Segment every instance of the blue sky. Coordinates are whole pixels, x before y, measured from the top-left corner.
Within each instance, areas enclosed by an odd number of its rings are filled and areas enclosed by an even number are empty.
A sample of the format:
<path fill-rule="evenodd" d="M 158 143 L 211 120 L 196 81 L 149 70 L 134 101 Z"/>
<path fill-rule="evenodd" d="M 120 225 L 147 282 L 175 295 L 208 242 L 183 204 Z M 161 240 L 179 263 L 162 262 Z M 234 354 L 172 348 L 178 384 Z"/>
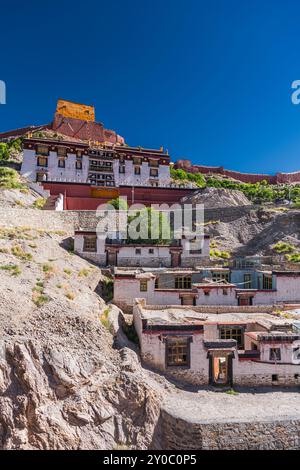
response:
<path fill-rule="evenodd" d="M 32 124 L 51 122 L 58 97 L 96 105 L 96 119 L 125 137 L 128 144 L 157 148 L 163 145 L 168 149 L 173 159 L 188 158 L 199 164 L 223 166 L 241 171 L 260 172 L 293 171 L 300 168 L 300 105 L 296 106 L 291 103 L 291 83 L 300 78 L 300 2 L 296 0 L 197 0 L 174 1 L 164 0 L 125 0 L 70 2 L 43 2 L 32 0 L 28 2 L 3 2 L 1 6 L 0 33 L 1 46 L 0 65 L 0 79 L 7 83 L 7 105 L 0 105 L 0 131 Z"/>

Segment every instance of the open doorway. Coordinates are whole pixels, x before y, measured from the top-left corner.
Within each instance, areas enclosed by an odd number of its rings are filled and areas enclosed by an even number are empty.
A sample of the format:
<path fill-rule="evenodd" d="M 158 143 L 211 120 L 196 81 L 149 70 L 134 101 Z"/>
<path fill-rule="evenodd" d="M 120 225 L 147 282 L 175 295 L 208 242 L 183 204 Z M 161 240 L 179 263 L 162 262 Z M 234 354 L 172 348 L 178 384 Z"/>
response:
<path fill-rule="evenodd" d="M 210 357 L 210 369 L 209 373 L 210 379 L 210 384 L 216 386 L 223 386 L 232 385 L 232 355 L 220 352 L 218 353 L 213 353 Z"/>

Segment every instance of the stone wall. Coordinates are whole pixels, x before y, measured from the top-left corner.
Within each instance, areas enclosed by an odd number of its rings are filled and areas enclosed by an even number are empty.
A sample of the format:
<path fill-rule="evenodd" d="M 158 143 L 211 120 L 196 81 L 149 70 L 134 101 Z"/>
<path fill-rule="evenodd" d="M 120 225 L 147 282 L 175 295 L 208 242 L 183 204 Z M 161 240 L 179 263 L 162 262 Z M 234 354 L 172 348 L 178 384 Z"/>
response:
<path fill-rule="evenodd" d="M 169 411 L 162 409 L 159 425 L 160 429 L 161 448 L 165 450 L 278 450 L 293 450 L 300 449 L 300 418 L 283 420 L 248 422 L 194 422 L 188 421 L 173 415 Z"/>

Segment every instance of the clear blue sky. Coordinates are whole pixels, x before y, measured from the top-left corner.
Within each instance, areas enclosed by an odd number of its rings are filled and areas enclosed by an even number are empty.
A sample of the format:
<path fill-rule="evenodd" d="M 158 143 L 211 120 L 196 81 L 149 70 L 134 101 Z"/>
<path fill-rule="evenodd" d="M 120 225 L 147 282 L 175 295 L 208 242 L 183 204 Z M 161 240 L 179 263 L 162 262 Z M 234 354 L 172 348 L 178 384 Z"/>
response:
<path fill-rule="evenodd" d="M 0 105 L 0 131 L 32 124 L 48 123 L 53 119 L 57 97 L 95 105 L 97 119 L 124 136 L 129 144 L 156 148 L 162 145 L 168 148 L 173 159 L 188 158 L 199 164 L 223 165 L 227 168 L 255 172 L 293 171 L 300 168 L 300 107 L 291 104 L 291 82 L 300 78 L 300 2 L 296 0 L 184 0 L 115 0 L 44 2 L 33 0 L 29 2 L 1 2 L 0 51 L 0 80 L 5 80 L 7 87 L 7 105 Z"/>

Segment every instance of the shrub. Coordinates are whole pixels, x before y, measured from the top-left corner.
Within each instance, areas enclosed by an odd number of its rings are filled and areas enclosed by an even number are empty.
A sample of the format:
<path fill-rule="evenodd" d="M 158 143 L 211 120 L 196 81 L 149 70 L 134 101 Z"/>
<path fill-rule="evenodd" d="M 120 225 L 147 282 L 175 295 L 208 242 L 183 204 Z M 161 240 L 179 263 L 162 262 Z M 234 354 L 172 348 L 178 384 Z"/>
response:
<path fill-rule="evenodd" d="M 35 200 L 32 206 L 37 209 L 42 209 L 44 206 L 46 202 L 46 199 L 44 198 L 39 198 Z"/>
<path fill-rule="evenodd" d="M 54 267 L 52 265 L 45 263 L 47 264 L 43 264 L 42 268 L 43 272 L 48 273 L 49 273 L 54 271 Z"/>
<path fill-rule="evenodd" d="M 0 161 L 3 160 L 8 160 L 10 155 L 9 153 L 9 149 L 7 144 L 5 143 L 0 143 Z"/>
<path fill-rule="evenodd" d="M 79 277 L 87 277 L 89 274 L 89 270 L 85 268 L 84 268 L 80 270 L 78 274 Z"/>
<path fill-rule="evenodd" d="M 1 267 L 0 265 L 0 269 L 6 271 L 8 271 L 12 274 L 10 275 L 16 276 L 21 274 L 21 270 L 19 266 L 15 265 L 2 265 Z"/>
<path fill-rule="evenodd" d="M 5 167 L 0 167 L 0 187 L 4 189 L 23 189 L 27 187 L 25 185 L 21 183 L 20 178 L 20 177 L 17 171 L 13 169 Z"/>
<path fill-rule="evenodd" d="M 102 324 L 105 328 L 109 329 L 110 325 L 108 320 L 108 316 L 110 311 L 110 307 L 107 307 L 102 313 L 100 317 L 100 320 Z"/>
<path fill-rule="evenodd" d="M 300 253 L 295 253 L 291 255 L 286 255 L 287 260 L 291 262 L 298 263 L 300 262 Z"/>
<path fill-rule="evenodd" d="M 296 248 L 292 245 L 288 243 L 284 242 L 278 242 L 273 246 L 273 250 L 277 253 L 289 253 L 294 251 L 295 249 Z"/>
<path fill-rule="evenodd" d="M 214 249 L 210 249 L 210 256 L 213 258 L 229 259 L 230 258 L 230 254 L 229 252 L 218 250 L 220 249 L 212 248 Z"/>
<path fill-rule="evenodd" d="M 11 253 L 16 257 L 24 261 L 29 261 L 33 258 L 31 254 L 24 251 L 20 245 L 16 245 L 11 248 Z"/>
<path fill-rule="evenodd" d="M 70 269 L 66 268 L 63 270 L 65 274 L 70 275 L 72 274 L 72 271 Z"/>
<path fill-rule="evenodd" d="M 48 296 L 43 294 L 39 292 L 34 291 L 33 293 L 32 300 L 37 307 L 40 307 L 46 303 L 50 300 Z"/>
<path fill-rule="evenodd" d="M 70 300 L 74 300 L 75 296 L 75 295 L 74 293 L 70 291 L 66 291 L 65 296 Z"/>

